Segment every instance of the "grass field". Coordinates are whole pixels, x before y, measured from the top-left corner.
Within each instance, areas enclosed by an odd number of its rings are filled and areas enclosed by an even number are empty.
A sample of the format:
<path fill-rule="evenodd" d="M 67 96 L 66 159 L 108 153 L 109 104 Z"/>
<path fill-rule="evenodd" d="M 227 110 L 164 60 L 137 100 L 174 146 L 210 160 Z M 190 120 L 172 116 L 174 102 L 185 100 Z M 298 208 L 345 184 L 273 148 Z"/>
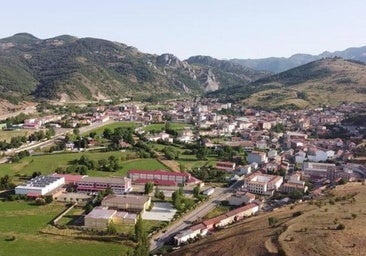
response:
<path fill-rule="evenodd" d="M 30 256 L 70 256 L 74 255 L 83 256 L 97 256 L 106 255 L 115 256 L 126 255 L 129 247 L 121 243 L 109 243 L 90 240 L 79 239 L 71 237 L 40 234 L 39 231 L 47 226 L 50 221 L 65 209 L 65 205 L 53 203 L 49 205 L 41 206 L 30 205 L 29 202 L 24 201 L 4 202 L 0 202 L 0 256 L 21 256 L 25 255 Z M 15 241 L 6 241 L 11 237 L 15 237 Z"/>
<path fill-rule="evenodd" d="M 120 122 L 116 122 L 102 126 L 93 130 L 87 132 L 86 134 L 89 134 L 91 132 L 96 132 L 98 134 L 102 134 L 103 132 L 106 128 L 110 128 L 112 130 L 119 127 L 130 128 L 128 127 L 134 128 L 136 127 L 136 123 L 134 122 L 122 121 Z"/>
<path fill-rule="evenodd" d="M 131 154 L 133 153 L 128 151 L 124 152 L 114 151 L 113 152 L 73 153 L 68 153 L 44 155 L 26 157 L 18 163 L 7 163 L 0 165 L 0 176 L 4 176 L 6 174 L 15 178 L 15 182 L 20 181 L 16 179 L 23 176 L 30 176 L 34 172 L 40 172 L 43 174 L 48 174 L 53 173 L 56 168 L 60 166 L 65 167 L 69 165 L 71 160 L 80 159 L 81 155 L 86 155 L 91 159 L 96 160 L 105 159 L 112 155 L 120 158 L 127 154 Z M 122 167 L 116 172 L 103 172 L 94 170 L 88 171 L 88 175 L 93 176 L 114 176 L 119 175 L 123 176 L 126 175 L 127 171 L 131 169 L 143 169 L 147 170 L 166 169 L 164 165 L 163 165 L 155 159 L 132 159 L 134 160 L 121 161 L 120 163 Z"/>
<path fill-rule="evenodd" d="M 159 123 L 155 124 L 150 124 L 143 128 L 147 132 L 159 132 L 164 130 L 165 124 L 163 123 Z M 186 127 L 192 127 L 192 125 L 184 123 L 170 123 L 170 127 L 174 130 L 178 131 L 182 130 Z"/>
<path fill-rule="evenodd" d="M 0 130 L 0 141 L 4 141 L 10 142 L 10 141 L 12 137 L 23 136 L 28 136 L 33 133 L 33 131 L 27 130 L 16 130 L 8 131 Z"/>

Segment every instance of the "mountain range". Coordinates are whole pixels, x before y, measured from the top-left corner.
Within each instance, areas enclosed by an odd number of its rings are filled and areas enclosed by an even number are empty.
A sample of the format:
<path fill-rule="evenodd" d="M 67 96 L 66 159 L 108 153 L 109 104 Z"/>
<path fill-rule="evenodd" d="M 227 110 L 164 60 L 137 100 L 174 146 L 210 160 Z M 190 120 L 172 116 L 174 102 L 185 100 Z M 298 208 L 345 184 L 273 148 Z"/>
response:
<path fill-rule="evenodd" d="M 203 57 L 191 58 L 187 61 L 182 61 L 171 54 L 154 55 L 140 52 L 136 48 L 120 43 L 94 38 L 81 38 L 65 35 L 43 40 L 26 33 L 20 33 L 0 40 L 0 87 L 1 97 L 14 102 L 27 98 L 40 99 L 54 99 L 66 101 L 73 100 L 96 100 L 121 97 L 132 97 L 146 100 L 170 98 L 188 95 L 196 95 L 230 86 L 242 86 L 270 74 L 269 72 L 258 71 L 227 61 L 222 61 L 209 57 Z"/>
<path fill-rule="evenodd" d="M 331 52 L 326 51 L 318 55 L 302 54 L 295 54 L 288 58 L 280 57 L 274 57 L 258 59 L 232 59 L 229 61 L 257 70 L 263 70 L 275 73 L 279 73 L 293 68 L 299 66 L 306 64 L 313 61 L 325 58 L 338 57 L 345 59 L 356 60 L 366 62 L 366 46 L 361 47 L 357 47 L 349 48 L 343 51 L 339 51 Z"/>
<path fill-rule="evenodd" d="M 366 47 L 354 48 L 332 53 L 326 52 L 316 56 L 312 55 L 297 54 L 289 58 L 273 58 L 253 60 L 219 60 L 209 56 L 194 56 L 182 61 L 170 53 L 159 55 L 144 53 L 131 46 L 116 42 L 93 38 L 78 38 L 67 34 L 47 39 L 40 39 L 28 33 L 20 33 L 0 40 L 0 102 L 7 101 L 15 104 L 24 101 L 55 100 L 62 102 L 90 100 L 116 99 L 130 97 L 138 100 L 153 101 L 186 96 L 206 95 L 232 101 L 242 101 L 243 105 L 268 108 L 278 108 L 287 107 L 302 108 L 323 104 L 338 104 L 351 101 L 365 101 L 366 81 Z"/>
<path fill-rule="evenodd" d="M 337 57 L 332 57 L 314 61 L 306 64 L 265 78 L 259 79 L 243 87 L 238 87 L 226 88 L 210 93 L 210 96 L 219 98 L 225 101 L 242 101 L 243 105 L 260 108 L 273 109 L 279 109 L 290 108 L 295 109 L 326 105 L 337 105 L 348 102 L 366 102 L 366 64 L 359 61 L 347 60 Z"/>

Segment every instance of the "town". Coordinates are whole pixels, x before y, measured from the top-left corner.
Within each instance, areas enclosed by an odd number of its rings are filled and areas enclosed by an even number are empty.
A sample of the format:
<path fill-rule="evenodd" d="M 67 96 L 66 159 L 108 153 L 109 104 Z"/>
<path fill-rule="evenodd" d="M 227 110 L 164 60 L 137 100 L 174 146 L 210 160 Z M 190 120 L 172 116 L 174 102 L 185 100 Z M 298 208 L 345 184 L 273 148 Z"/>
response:
<path fill-rule="evenodd" d="M 112 237 L 121 240 L 131 240 L 155 253 L 164 253 L 178 248 L 254 215 L 264 214 L 282 206 L 321 197 L 324 191 L 345 183 L 357 181 L 364 182 L 366 176 L 364 139 L 366 128 L 357 124 L 357 113 L 365 112 L 366 104 L 344 104 L 338 107 L 325 106 L 312 109 L 271 111 L 259 110 L 217 100 L 198 97 L 194 99 L 172 100 L 155 104 L 138 102 L 131 99 L 111 100 L 74 105 L 41 103 L 36 106 L 32 114 L 22 114 L 8 118 L 1 124 L 3 137 L 12 138 L 1 142 L 2 158 L 0 168 L 5 175 L 1 179 L 1 196 L 5 204 L 16 202 L 32 203 L 38 207 L 51 205 L 60 210 L 51 217 L 48 232 L 59 235 L 64 230 L 77 230 L 85 235 Z M 150 244 L 131 230 L 142 222 L 151 227 L 145 228 Z"/>

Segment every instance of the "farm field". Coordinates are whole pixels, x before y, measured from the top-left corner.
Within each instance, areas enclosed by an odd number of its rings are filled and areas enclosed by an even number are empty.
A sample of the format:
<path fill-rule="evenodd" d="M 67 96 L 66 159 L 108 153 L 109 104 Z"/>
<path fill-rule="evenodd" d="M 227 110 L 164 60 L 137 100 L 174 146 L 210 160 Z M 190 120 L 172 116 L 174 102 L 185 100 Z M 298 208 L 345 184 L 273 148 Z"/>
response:
<path fill-rule="evenodd" d="M 0 202 L 0 256 L 21 256 L 25 255 L 30 256 L 65 256 L 72 255 L 87 256 L 91 255 L 93 256 L 108 255 L 113 256 L 126 255 L 130 247 L 121 243 L 110 243 L 74 238 L 73 237 L 44 234 L 38 232 L 47 227 L 49 222 L 61 212 L 65 209 L 65 205 L 53 203 L 49 205 L 40 206 L 32 205 L 26 201 Z"/>
<path fill-rule="evenodd" d="M 11 138 L 13 137 L 24 136 L 28 136 L 32 134 L 33 132 L 33 131 L 21 129 L 17 130 L 12 130 L 10 131 L 0 130 L 0 141 L 4 141 L 10 142 Z"/>
<path fill-rule="evenodd" d="M 104 129 L 108 128 L 112 130 L 119 127 L 130 128 L 128 127 L 134 128 L 136 127 L 136 123 L 134 122 L 123 121 L 119 122 L 115 122 L 110 124 L 107 124 L 98 128 L 92 130 L 87 132 L 86 134 L 89 134 L 90 132 L 94 132 L 98 134 L 102 134 L 104 130 Z"/>
<path fill-rule="evenodd" d="M 71 164 L 71 161 L 78 159 L 83 155 L 86 155 L 90 159 L 95 160 L 106 159 L 110 156 L 114 156 L 120 159 L 128 155 L 133 153 L 129 151 L 124 152 L 116 151 L 111 152 L 101 152 L 69 153 L 54 154 L 33 156 L 22 159 L 17 163 L 7 163 L 0 165 L 0 176 L 8 175 L 15 178 L 15 182 L 19 180 L 22 176 L 31 176 L 33 172 L 40 172 L 43 174 L 49 174 L 54 172 L 57 167 L 66 167 Z M 122 176 L 126 175 L 127 171 L 131 169 L 143 169 L 147 170 L 164 169 L 167 168 L 155 159 L 133 159 L 133 160 L 120 161 L 121 168 L 115 172 L 105 172 L 93 170 L 88 172 L 88 175 L 93 176 L 116 176 L 120 175 Z"/>

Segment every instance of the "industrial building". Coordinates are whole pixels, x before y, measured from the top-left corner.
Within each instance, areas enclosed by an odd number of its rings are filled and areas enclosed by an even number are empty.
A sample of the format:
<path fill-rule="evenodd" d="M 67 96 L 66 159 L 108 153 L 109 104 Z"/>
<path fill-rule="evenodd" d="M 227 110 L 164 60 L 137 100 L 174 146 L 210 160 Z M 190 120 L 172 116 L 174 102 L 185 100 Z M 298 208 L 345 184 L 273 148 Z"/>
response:
<path fill-rule="evenodd" d="M 26 183 L 27 184 L 17 186 L 15 189 L 15 194 L 26 195 L 29 197 L 37 197 L 42 196 L 47 194 L 51 194 L 56 190 L 61 187 L 65 184 L 65 180 L 64 177 L 42 176 L 38 176 L 34 178 L 33 178 Z"/>

